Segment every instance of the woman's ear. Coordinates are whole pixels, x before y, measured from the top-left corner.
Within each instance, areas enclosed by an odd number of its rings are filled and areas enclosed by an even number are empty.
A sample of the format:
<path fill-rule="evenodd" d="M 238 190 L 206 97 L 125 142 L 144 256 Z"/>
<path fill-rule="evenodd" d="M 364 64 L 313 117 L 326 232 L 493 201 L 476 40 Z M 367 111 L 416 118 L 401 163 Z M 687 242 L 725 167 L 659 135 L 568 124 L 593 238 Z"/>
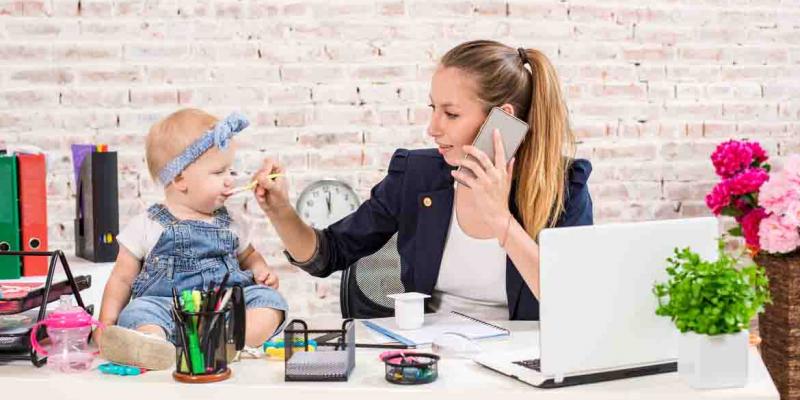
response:
<path fill-rule="evenodd" d="M 514 106 L 508 103 L 506 103 L 502 105 L 501 104 L 500 108 L 507 113 L 511 115 L 515 115 L 515 111 Z"/>

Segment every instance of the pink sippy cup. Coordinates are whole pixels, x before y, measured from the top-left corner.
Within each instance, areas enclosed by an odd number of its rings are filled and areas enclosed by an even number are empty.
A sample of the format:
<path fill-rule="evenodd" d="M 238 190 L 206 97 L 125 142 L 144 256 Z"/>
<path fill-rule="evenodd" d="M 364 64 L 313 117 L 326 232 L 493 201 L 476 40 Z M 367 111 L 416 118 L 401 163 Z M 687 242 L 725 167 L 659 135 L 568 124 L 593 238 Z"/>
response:
<path fill-rule="evenodd" d="M 31 331 L 31 343 L 36 352 L 48 357 L 47 363 L 48 367 L 56 371 L 68 373 L 85 371 L 89 369 L 93 360 L 99 353 L 95 350 L 91 349 L 87 341 L 93 325 L 102 326 L 100 322 L 96 320 L 82 308 L 72 305 L 71 295 L 63 295 L 60 299 L 59 306 L 43 320 L 34 325 Z M 40 325 L 45 325 L 48 336 L 52 343 L 48 351 L 41 347 L 36 338 L 36 333 Z"/>

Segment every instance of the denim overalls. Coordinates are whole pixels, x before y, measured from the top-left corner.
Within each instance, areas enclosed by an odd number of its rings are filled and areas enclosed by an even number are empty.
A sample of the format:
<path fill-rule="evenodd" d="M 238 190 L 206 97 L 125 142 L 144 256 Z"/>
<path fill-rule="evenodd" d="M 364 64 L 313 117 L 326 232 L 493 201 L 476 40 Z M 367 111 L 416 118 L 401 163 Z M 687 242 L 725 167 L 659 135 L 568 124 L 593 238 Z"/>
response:
<path fill-rule="evenodd" d="M 173 286 L 178 290 L 207 289 L 212 285 L 219 285 L 229 270 L 231 274 L 225 286 L 241 285 L 244 289 L 246 308 L 272 308 L 286 312 L 288 308 L 286 301 L 276 290 L 254 283 L 252 272 L 241 270 L 236 255 L 239 239 L 229 227 L 232 220 L 224 206 L 215 212 L 213 222 L 176 219 L 162 204 L 155 204 L 148 209 L 148 217 L 163 226 L 164 231 L 154 247 L 146 257 L 142 269 L 132 285 L 132 299 L 119 316 L 118 325 L 131 329 L 150 324 L 161 326 L 170 340 L 174 342 L 173 331 L 174 325 L 171 314 Z"/>

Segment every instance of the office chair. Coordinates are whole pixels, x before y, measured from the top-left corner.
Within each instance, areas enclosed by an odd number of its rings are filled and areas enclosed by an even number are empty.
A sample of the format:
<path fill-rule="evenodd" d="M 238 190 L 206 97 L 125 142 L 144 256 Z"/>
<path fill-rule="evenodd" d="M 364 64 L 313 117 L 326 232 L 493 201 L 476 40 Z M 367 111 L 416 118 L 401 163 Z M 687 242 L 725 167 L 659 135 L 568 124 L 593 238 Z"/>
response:
<path fill-rule="evenodd" d="M 380 249 L 375 253 L 359 260 L 348 267 L 342 274 L 340 288 L 340 305 L 343 318 L 371 318 L 388 317 L 394 315 L 394 301 L 385 295 L 405 292 L 400 276 L 401 272 L 400 258 L 397 249 L 397 236 L 395 235 Z"/>

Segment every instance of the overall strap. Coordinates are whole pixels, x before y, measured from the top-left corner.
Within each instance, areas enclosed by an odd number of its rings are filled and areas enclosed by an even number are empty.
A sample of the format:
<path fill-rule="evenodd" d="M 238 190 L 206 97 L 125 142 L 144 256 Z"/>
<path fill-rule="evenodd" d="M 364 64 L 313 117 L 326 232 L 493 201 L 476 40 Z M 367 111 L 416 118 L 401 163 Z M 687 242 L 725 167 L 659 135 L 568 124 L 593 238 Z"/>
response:
<path fill-rule="evenodd" d="M 161 204 L 154 204 L 147 209 L 148 217 L 165 227 L 176 223 L 180 221 L 172 215 L 166 207 Z"/>

